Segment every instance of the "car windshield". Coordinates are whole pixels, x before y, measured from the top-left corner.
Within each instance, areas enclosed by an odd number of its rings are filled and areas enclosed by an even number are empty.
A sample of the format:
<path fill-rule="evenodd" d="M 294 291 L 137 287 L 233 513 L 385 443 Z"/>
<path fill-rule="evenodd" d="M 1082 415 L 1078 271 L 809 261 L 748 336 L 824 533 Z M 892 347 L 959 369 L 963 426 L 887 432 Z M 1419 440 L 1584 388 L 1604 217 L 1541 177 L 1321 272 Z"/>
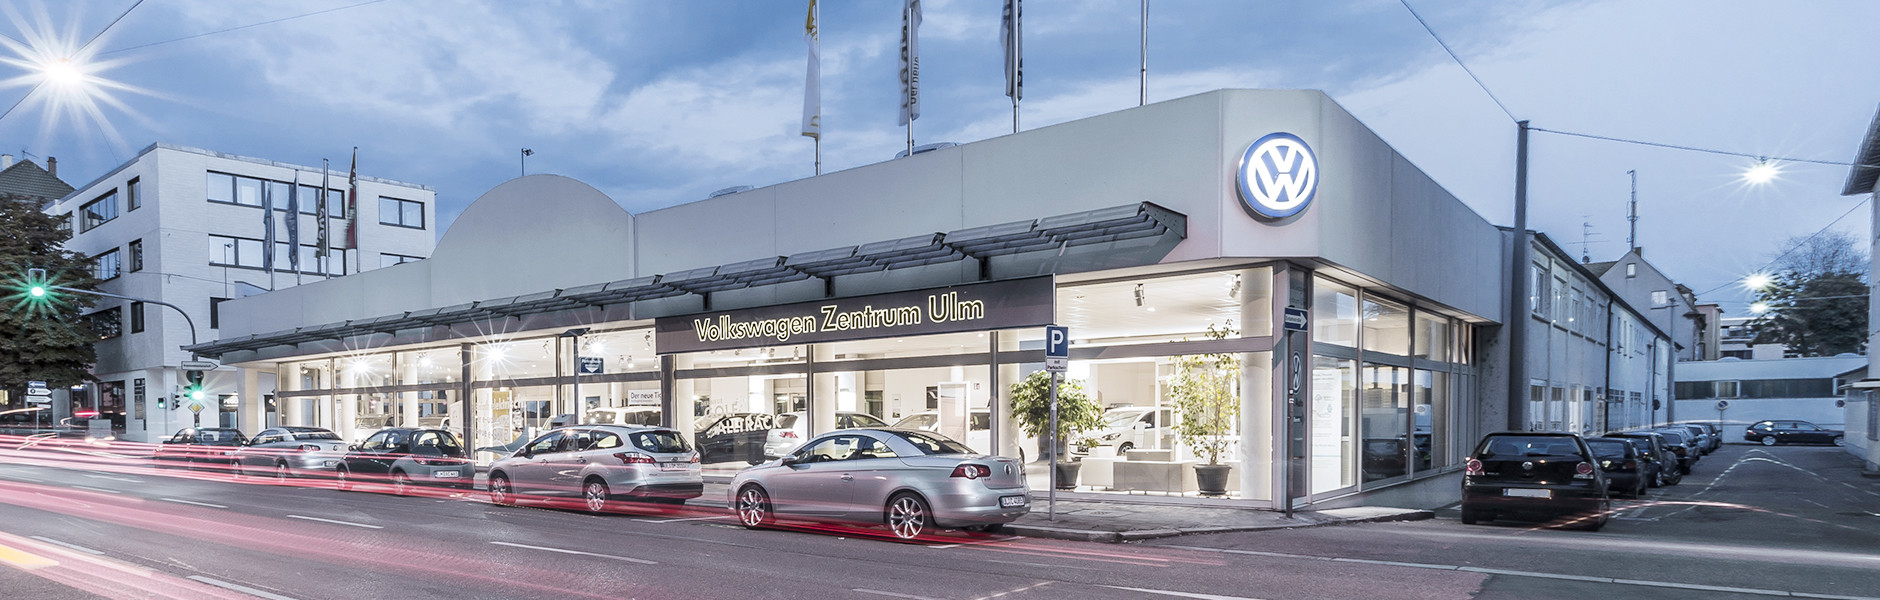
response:
<path fill-rule="evenodd" d="M 1504 436 L 1492 436 L 1484 440 L 1482 447 L 1478 452 L 1478 458 L 1490 459 L 1499 458 L 1562 456 L 1580 456 L 1580 450 L 1573 437 L 1559 436 L 1533 436 L 1508 435 Z"/>
<path fill-rule="evenodd" d="M 792 414 L 785 414 L 783 415 L 778 415 L 773 428 L 778 429 L 792 429 L 798 419 L 798 415 Z"/>
<path fill-rule="evenodd" d="M 639 448 L 648 452 L 661 453 L 676 453 L 689 452 L 690 448 L 683 436 L 674 431 L 661 430 L 635 432 L 629 435 L 634 445 Z"/>
<path fill-rule="evenodd" d="M 241 434 L 233 430 L 198 430 L 197 439 L 200 443 L 209 444 L 218 444 L 236 441 Z"/>
<path fill-rule="evenodd" d="M 455 435 L 447 431 L 435 430 L 426 430 L 418 432 L 414 435 L 411 447 L 414 454 L 434 454 L 446 456 L 463 456 L 464 452 Z"/>
<path fill-rule="evenodd" d="M 871 415 L 864 413 L 850 415 L 855 427 L 864 427 L 871 428 L 888 426 L 885 422 Z"/>
<path fill-rule="evenodd" d="M 1120 411 L 1107 414 L 1103 417 L 1104 421 L 1102 427 L 1106 429 L 1126 428 L 1142 416 L 1143 411 Z"/>
<path fill-rule="evenodd" d="M 336 433 L 329 431 L 319 430 L 317 431 L 294 431 L 292 437 L 296 440 L 326 440 L 337 441 L 341 439 Z"/>
<path fill-rule="evenodd" d="M 1624 458 L 1626 454 L 1627 442 L 1616 440 L 1587 440 L 1587 444 L 1597 458 Z"/>
<path fill-rule="evenodd" d="M 894 431 L 893 434 L 907 441 L 925 454 L 931 455 L 944 454 L 977 454 L 972 449 L 949 438 L 936 434 L 922 432 L 902 431 Z"/>

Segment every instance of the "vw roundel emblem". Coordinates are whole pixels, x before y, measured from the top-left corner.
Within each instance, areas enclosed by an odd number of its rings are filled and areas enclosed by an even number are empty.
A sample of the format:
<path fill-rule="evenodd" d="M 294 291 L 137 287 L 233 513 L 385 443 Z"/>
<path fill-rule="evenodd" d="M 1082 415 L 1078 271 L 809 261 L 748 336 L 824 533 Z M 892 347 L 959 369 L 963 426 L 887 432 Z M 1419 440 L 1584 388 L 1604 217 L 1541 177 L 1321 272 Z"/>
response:
<path fill-rule="evenodd" d="M 1250 145 L 1241 158 L 1237 170 L 1237 186 L 1243 204 L 1258 216 L 1270 219 L 1282 219 L 1301 212 L 1315 196 L 1318 179 L 1316 155 L 1302 139 L 1290 133 L 1277 132 L 1266 135 Z"/>
<path fill-rule="evenodd" d="M 1522 462 L 1522 466 L 1524 470 L 1532 470 L 1534 467 L 1534 463 L 1530 461 L 1526 462 Z"/>

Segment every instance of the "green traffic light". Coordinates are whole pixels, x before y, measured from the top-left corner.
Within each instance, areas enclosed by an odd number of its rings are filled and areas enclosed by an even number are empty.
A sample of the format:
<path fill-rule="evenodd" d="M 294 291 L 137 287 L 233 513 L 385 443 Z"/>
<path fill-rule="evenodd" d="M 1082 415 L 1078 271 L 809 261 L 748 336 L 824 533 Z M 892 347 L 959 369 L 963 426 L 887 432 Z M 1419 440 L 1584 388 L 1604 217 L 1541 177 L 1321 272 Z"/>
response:
<path fill-rule="evenodd" d="M 192 400 L 201 400 L 203 397 L 203 392 L 198 389 L 196 390 L 190 390 L 189 395 Z"/>
<path fill-rule="evenodd" d="M 30 295 L 35 298 L 43 298 L 47 293 L 46 288 L 42 285 L 32 285 L 29 291 Z"/>

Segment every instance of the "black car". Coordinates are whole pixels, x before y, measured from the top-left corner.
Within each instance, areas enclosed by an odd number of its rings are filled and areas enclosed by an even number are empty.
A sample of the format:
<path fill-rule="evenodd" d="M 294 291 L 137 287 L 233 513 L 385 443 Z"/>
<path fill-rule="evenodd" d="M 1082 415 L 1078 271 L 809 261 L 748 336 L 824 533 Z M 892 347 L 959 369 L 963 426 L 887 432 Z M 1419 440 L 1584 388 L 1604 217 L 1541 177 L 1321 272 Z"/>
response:
<path fill-rule="evenodd" d="M 185 428 L 157 445 L 153 458 L 157 466 L 169 465 L 193 468 L 201 465 L 226 472 L 231 470 L 235 460 L 234 452 L 247 444 L 247 437 L 235 428 Z"/>
<path fill-rule="evenodd" d="M 765 446 L 771 430 L 777 426 L 777 419 L 773 415 L 761 413 L 732 413 L 701 418 L 697 422 L 695 439 L 701 462 L 706 464 L 737 461 L 755 465 L 765 461 Z"/>
<path fill-rule="evenodd" d="M 1764 420 L 1750 425 L 1746 430 L 1744 436 L 1745 441 L 1771 446 L 1786 443 L 1804 443 L 1844 445 L 1844 431 L 1827 429 L 1807 421 L 1795 420 Z"/>
<path fill-rule="evenodd" d="M 1680 474 L 1691 474 L 1693 465 L 1702 457 L 1696 447 L 1694 439 L 1689 432 L 1681 428 L 1674 429 L 1654 429 L 1649 431 L 1659 434 L 1677 457 Z"/>
<path fill-rule="evenodd" d="M 339 489 L 352 490 L 362 485 L 389 483 L 393 492 L 401 495 L 413 491 L 416 486 L 441 486 L 468 489 L 474 486 L 475 468 L 460 440 L 454 433 L 444 429 L 392 428 L 378 431 L 361 443 L 353 445 L 335 467 Z"/>
<path fill-rule="evenodd" d="M 1581 437 L 1571 433 L 1506 432 L 1490 434 L 1481 441 L 1467 461 L 1462 487 L 1461 520 L 1467 524 L 1507 517 L 1528 517 L 1549 520 L 1566 516 L 1566 525 L 1595 532 L 1608 521 L 1610 509 L 1606 480 L 1593 453 Z"/>
<path fill-rule="evenodd" d="M 1634 444 L 1641 453 L 1641 460 L 1645 461 L 1646 468 L 1651 474 L 1648 480 L 1649 487 L 1659 487 L 1679 484 L 1684 474 L 1678 467 L 1677 457 L 1660 435 L 1650 432 L 1622 432 L 1609 434 L 1603 437 L 1614 439 L 1622 439 Z"/>
<path fill-rule="evenodd" d="M 1649 486 L 1649 479 L 1651 475 L 1639 450 L 1629 440 L 1608 438 L 1589 438 L 1584 440 L 1599 462 L 1600 469 L 1608 479 L 1608 490 L 1614 494 L 1622 494 L 1631 498 L 1640 498 Z"/>

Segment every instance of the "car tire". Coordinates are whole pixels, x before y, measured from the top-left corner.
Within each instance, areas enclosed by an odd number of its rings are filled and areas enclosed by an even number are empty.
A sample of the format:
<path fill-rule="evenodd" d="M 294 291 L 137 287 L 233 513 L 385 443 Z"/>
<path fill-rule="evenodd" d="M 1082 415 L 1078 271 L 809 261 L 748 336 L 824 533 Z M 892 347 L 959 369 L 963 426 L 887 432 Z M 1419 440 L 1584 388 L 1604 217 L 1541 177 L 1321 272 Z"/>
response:
<path fill-rule="evenodd" d="M 1463 524 L 1468 525 L 1473 525 L 1478 523 L 1481 519 L 1478 510 L 1466 507 L 1462 507 L 1460 519 Z"/>
<path fill-rule="evenodd" d="M 973 531 L 990 534 L 997 534 L 1002 533 L 1005 529 L 1005 524 L 988 524 L 972 528 Z"/>
<path fill-rule="evenodd" d="M 748 485 L 739 491 L 735 508 L 740 523 L 750 529 L 756 529 L 768 526 L 774 521 L 774 514 L 773 505 L 769 496 L 761 487 L 754 485 Z"/>
<path fill-rule="evenodd" d="M 590 477 L 583 485 L 583 505 L 587 512 L 594 514 L 606 513 L 611 497 L 609 489 L 605 482 L 598 478 Z"/>
<path fill-rule="evenodd" d="M 490 477 L 486 486 L 492 504 L 501 505 L 510 505 L 515 501 L 509 479 L 505 474 L 497 473 Z"/>
<path fill-rule="evenodd" d="M 883 519 L 895 537 L 905 540 L 914 540 L 934 528 L 931 509 L 927 502 L 919 496 L 911 493 L 902 493 L 889 498 Z"/>
<path fill-rule="evenodd" d="M 413 484 L 409 476 L 401 470 L 394 470 L 390 477 L 393 489 L 393 494 L 399 496 L 409 495 L 413 490 Z"/>
<path fill-rule="evenodd" d="M 229 471 L 234 479 L 238 480 L 246 477 L 247 475 L 245 469 L 240 461 L 231 461 L 231 465 Z"/>
<path fill-rule="evenodd" d="M 1837 436 L 1832 439 L 1831 442 L 1834 446 L 1841 447 L 1845 447 L 1845 440 L 1844 436 Z"/>
<path fill-rule="evenodd" d="M 1778 441 L 1773 435 L 1769 435 L 1761 438 L 1760 443 L 1764 446 L 1773 446 L 1777 445 Z"/>
<path fill-rule="evenodd" d="M 353 491 L 353 486 L 349 469 L 343 465 L 336 468 L 336 488 L 340 491 Z"/>
<path fill-rule="evenodd" d="M 1129 451 L 1135 448 L 1133 444 L 1134 443 L 1126 442 L 1119 445 L 1116 452 L 1118 456 L 1124 456 Z"/>
<path fill-rule="evenodd" d="M 284 483 L 293 477 L 288 465 L 284 462 L 280 462 L 275 465 L 274 471 L 275 481 Z"/>

